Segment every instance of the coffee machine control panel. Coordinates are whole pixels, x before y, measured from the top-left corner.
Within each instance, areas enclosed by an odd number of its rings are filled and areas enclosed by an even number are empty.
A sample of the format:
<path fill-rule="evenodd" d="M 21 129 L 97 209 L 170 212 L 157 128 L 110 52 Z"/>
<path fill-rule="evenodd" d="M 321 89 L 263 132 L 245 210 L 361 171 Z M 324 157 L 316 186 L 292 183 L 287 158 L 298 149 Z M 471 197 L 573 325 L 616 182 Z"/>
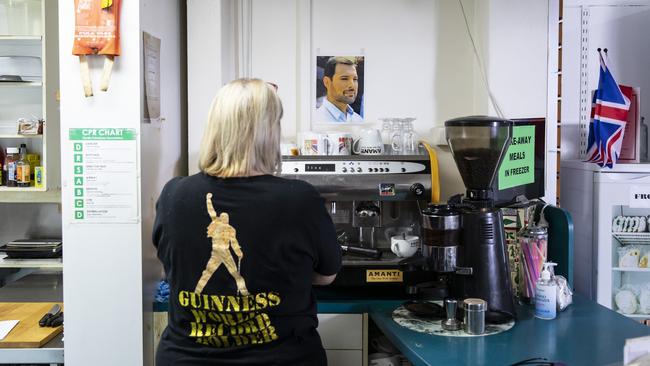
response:
<path fill-rule="evenodd" d="M 290 175 L 294 174 L 307 175 L 349 175 L 362 174 L 366 175 L 383 174 L 412 174 L 426 171 L 427 167 L 421 163 L 398 161 L 347 161 L 343 160 L 331 161 L 282 161 L 282 175 Z"/>

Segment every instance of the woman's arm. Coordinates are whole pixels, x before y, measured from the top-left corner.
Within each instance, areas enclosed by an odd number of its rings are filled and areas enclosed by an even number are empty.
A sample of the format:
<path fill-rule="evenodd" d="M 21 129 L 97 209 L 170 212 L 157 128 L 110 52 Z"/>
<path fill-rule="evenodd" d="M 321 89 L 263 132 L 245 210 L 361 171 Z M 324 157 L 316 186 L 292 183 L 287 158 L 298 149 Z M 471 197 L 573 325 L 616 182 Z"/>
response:
<path fill-rule="evenodd" d="M 312 284 L 315 285 L 328 285 L 332 283 L 335 279 L 337 275 L 338 274 L 328 275 L 322 275 L 318 273 L 314 272 L 313 275 Z"/>

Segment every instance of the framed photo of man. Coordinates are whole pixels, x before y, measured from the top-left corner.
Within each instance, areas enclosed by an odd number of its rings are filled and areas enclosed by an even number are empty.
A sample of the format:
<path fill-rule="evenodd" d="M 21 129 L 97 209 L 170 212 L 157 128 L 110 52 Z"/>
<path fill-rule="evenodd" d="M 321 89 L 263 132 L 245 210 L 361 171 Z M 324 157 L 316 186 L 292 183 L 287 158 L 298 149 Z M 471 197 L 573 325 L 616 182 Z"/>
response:
<path fill-rule="evenodd" d="M 312 110 L 312 124 L 358 124 L 364 122 L 364 56 L 316 56 L 315 100 Z"/>

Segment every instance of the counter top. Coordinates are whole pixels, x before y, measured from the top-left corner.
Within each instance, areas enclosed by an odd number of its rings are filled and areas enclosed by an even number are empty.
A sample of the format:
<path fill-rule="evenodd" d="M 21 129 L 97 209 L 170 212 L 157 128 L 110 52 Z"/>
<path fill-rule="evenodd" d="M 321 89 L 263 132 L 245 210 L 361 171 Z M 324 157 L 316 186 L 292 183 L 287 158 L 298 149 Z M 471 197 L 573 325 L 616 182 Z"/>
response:
<path fill-rule="evenodd" d="M 530 305 L 517 305 L 518 320 L 512 329 L 498 334 L 480 337 L 448 337 L 431 335 L 417 332 L 404 328 L 393 321 L 392 312 L 403 303 L 404 299 L 389 299 L 383 300 L 365 299 L 359 296 L 335 296 L 335 292 L 320 291 L 318 298 L 318 313 L 368 313 L 370 317 L 384 334 L 409 360 L 415 366 L 444 365 L 508 365 L 531 358 L 544 357 L 551 361 L 562 362 L 567 365 L 622 365 L 624 344 L 626 339 L 650 335 L 650 328 L 600 305 L 579 295 L 574 295 L 572 304 L 553 320 L 542 320 L 534 317 L 534 308 Z"/>
<path fill-rule="evenodd" d="M 409 330 L 400 326 L 392 320 L 392 311 L 402 303 L 397 300 L 340 300 L 329 300 L 319 301 L 318 308 L 319 313 L 336 312 L 367 312 L 381 330 L 415 366 L 432 365 L 509 365 L 516 362 L 535 357 L 544 357 L 551 361 L 560 361 L 568 365 L 611 365 L 622 364 L 624 339 L 650 335 L 650 328 L 602 306 L 579 295 L 574 295 L 573 304 L 552 321 L 533 318 L 533 306 L 519 305 L 517 311 L 519 319 L 511 330 L 490 336 L 457 338 L 430 335 Z"/>

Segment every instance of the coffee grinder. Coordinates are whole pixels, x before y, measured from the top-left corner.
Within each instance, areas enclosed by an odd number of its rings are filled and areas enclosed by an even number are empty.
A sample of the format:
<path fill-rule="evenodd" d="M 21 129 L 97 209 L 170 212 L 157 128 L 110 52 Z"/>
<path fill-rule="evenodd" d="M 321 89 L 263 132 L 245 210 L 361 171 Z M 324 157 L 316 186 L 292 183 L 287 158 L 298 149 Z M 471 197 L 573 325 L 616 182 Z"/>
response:
<path fill-rule="evenodd" d="M 487 301 L 488 309 L 486 316 L 488 322 L 500 323 L 515 318 L 514 302 L 505 247 L 505 236 L 501 210 L 495 207 L 492 187 L 496 174 L 511 140 L 513 121 L 483 116 L 473 116 L 453 119 L 445 122 L 446 139 L 466 188 L 466 195 L 459 204 L 454 205 L 460 210 L 460 241 L 457 249 L 455 274 L 452 279 L 451 296 L 458 299 L 479 298 Z"/>

